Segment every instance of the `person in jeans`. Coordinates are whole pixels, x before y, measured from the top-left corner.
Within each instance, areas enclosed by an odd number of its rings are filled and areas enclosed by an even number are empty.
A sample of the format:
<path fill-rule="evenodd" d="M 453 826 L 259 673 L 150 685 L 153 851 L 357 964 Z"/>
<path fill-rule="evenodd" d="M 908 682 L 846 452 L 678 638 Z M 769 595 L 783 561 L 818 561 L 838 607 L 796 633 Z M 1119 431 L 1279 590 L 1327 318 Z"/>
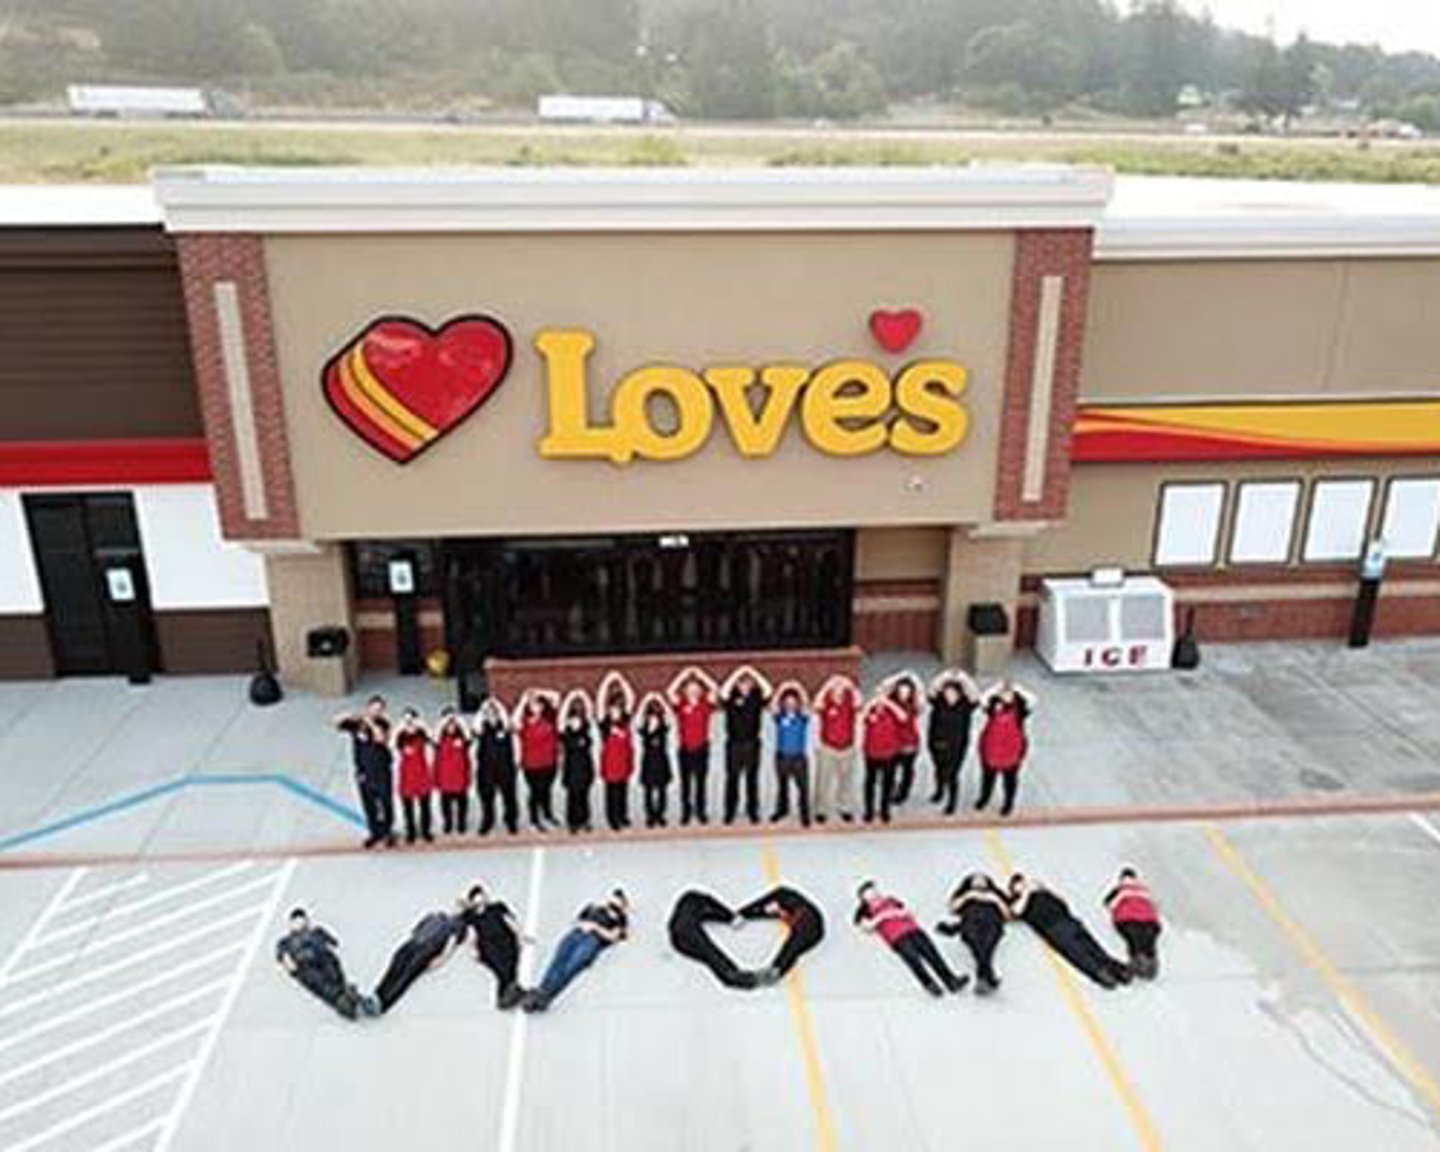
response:
<path fill-rule="evenodd" d="M 908 908 L 898 897 L 882 893 L 874 881 L 867 880 L 857 889 L 858 905 L 853 917 L 856 926 L 879 936 L 906 965 L 919 983 L 933 996 L 962 992 L 968 983 L 968 977 L 955 974 Z"/>
<path fill-rule="evenodd" d="M 1009 880 L 1009 899 L 1012 918 L 1023 921 L 1072 966 L 1101 987 L 1111 989 L 1130 982 L 1132 974 L 1128 966 L 1109 954 L 1079 919 L 1074 916 L 1066 902 L 1039 882 L 1016 872 Z"/>
<path fill-rule="evenodd" d="M 960 771 L 969 745 L 972 715 L 981 702 L 978 690 L 968 675 L 958 670 L 942 672 L 931 684 L 929 698 L 930 707 L 927 734 L 927 741 L 934 774 L 934 783 L 930 803 L 943 806 L 945 815 L 954 815 L 958 804 Z"/>
<path fill-rule="evenodd" d="M 416 923 L 407 939 L 396 949 L 374 993 L 380 1012 L 387 1014 L 422 975 L 445 964 L 466 935 L 467 927 L 463 917 L 465 909 L 462 902 L 458 915 L 439 911 L 428 914 Z"/>
<path fill-rule="evenodd" d="M 517 768 L 512 727 L 503 707 L 494 697 L 488 697 L 482 703 L 476 717 L 476 789 L 481 811 L 477 834 L 483 837 L 489 834 L 496 824 L 498 799 L 499 814 L 505 828 L 513 835 L 518 828 Z"/>
<path fill-rule="evenodd" d="M 350 737 L 356 786 L 367 824 L 367 836 L 362 847 L 368 850 L 382 843 L 394 848 L 396 841 L 394 831 L 393 756 L 390 745 L 392 726 L 386 712 L 386 701 L 381 695 L 370 697 L 363 712 L 356 714 L 342 714 L 334 718 L 335 727 Z"/>
<path fill-rule="evenodd" d="M 759 823 L 759 772 L 762 720 L 765 707 L 772 694 L 771 686 L 758 671 L 747 665 L 736 669 L 721 687 L 720 695 L 725 715 L 726 745 L 725 824 L 732 824 L 739 810 L 743 792 L 745 812 L 751 824 Z"/>
<path fill-rule="evenodd" d="M 276 962 L 298 983 L 346 1019 L 355 1020 L 358 1015 L 377 1015 L 378 1004 L 363 995 L 347 980 L 337 953 L 340 941 L 323 926 L 312 924 L 305 909 L 297 907 L 289 913 L 289 932 L 276 943 Z"/>
<path fill-rule="evenodd" d="M 1132 867 L 1125 867 L 1120 872 L 1115 885 L 1104 897 L 1103 902 L 1110 914 L 1113 926 L 1127 945 L 1131 971 L 1140 979 L 1151 980 L 1158 976 L 1159 964 L 1156 945 L 1162 928 L 1159 910 L 1148 887 Z"/>
<path fill-rule="evenodd" d="M 545 1011 L 566 988 L 608 948 L 624 940 L 628 934 L 629 901 L 622 890 L 615 889 L 604 902 L 586 905 L 577 916 L 575 924 L 560 941 L 538 987 L 526 995 L 523 1005 L 524 1010 L 531 1013 Z"/>
<path fill-rule="evenodd" d="M 977 995 L 989 995 L 998 989 L 1001 982 L 993 967 L 994 953 L 1004 933 L 1010 910 L 1004 893 L 989 875 L 977 872 L 964 877 L 951 895 L 948 902 L 949 918 L 936 927 L 940 934 L 950 936 L 958 935 L 965 944 L 974 960 Z"/>
<path fill-rule="evenodd" d="M 508 906 L 502 901 L 491 897 L 483 885 L 474 884 L 464 898 L 461 916 L 474 941 L 477 960 L 492 972 L 496 982 L 496 1006 L 503 1010 L 513 1009 L 524 999 L 524 991 L 517 982 L 521 947 L 524 938 L 518 922 Z"/>
<path fill-rule="evenodd" d="M 667 698 L 676 716 L 681 800 L 681 825 L 688 825 L 692 819 L 702 825 L 708 823 L 708 775 L 710 759 L 710 727 L 719 697 L 719 689 L 714 680 L 701 669 L 692 666 L 684 669 L 675 677 L 667 690 Z"/>
<path fill-rule="evenodd" d="M 642 701 L 639 731 L 641 742 L 641 763 L 640 776 L 642 788 L 646 828 L 660 828 L 667 826 L 668 790 L 674 774 L 669 746 L 672 727 L 668 708 L 660 696 L 652 693 Z"/>
<path fill-rule="evenodd" d="M 849 676 L 834 675 L 825 682 L 816 698 L 815 709 L 818 719 L 818 739 L 816 753 L 816 821 L 823 824 L 835 813 L 847 824 L 853 820 L 856 807 L 855 788 L 858 716 L 863 701 L 859 688 Z"/>
<path fill-rule="evenodd" d="M 782 686 L 778 692 L 775 714 L 775 762 L 777 789 L 775 809 L 771 817 L 772 823 L 787 819 L 790 809 L 790 792 L 795 790 L 800 823 L 804 828 L 810 825 L 809 746 L 810 717 L 807 709 L 804 691 L 798 683 L 791 681 Z"/>
<path fill-rule="evenodd" d="M 864 819 L 867 824 L 878 818 L 885 823 L 891 823 L 891 805 L 894 793 L 894 767 L 899 748 L 899 727 L 905 717 L 886 692 L 879 692 L 866 704 L 861 716 L 863 732 L 863 752 L 865 763 L 865 790 Z"/>

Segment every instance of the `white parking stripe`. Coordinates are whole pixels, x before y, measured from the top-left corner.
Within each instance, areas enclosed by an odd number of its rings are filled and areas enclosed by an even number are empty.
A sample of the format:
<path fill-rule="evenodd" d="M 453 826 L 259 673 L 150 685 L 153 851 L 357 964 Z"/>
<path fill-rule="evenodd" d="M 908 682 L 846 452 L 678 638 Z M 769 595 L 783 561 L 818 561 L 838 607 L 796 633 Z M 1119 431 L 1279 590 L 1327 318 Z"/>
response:
<path fill-rule="evenodd" d="M 94 919 L 54 931 L 36 940 L 31 947 L 40 948 L 58 941 L 103 925 L 113 919 L 130 915 L 213 883 L 251 870 L 254 866 L 252 862 L 245 861 L 207 874 L 185 883 L 166 888 L 128 904 L 115 905 Z"/>
<path fill-rule="evenodd" d="M 499 1152 L 514 1152 L 517 1142 L 529 1015 L 518 1010 L 512 1026 L 497 1148 Z M 537 845 L 532 852 L 523 934 L 533 941 L 538 929 L 545 849 Z M 532 986 L 537 956 L 536 944 L 523 942 L 518 979 L 522 986 Z"/>
<path fill-rule="evenodd" d="M 273 875 L 275 882 L 266 905 L 265 914 L 259 917 L 247 943 L 244 956 L 233 977 L 232 982 L 216 1015 L 214 1026 L 205 1037 L 198 1052 L 189 1067 L 188 1076 L 166 1118 L 153 1152 L 167 1152 L 175 1138 L 181 1122 L 225 1024 L 232 1011 L 245 977 L 252 965 L 264 934 L 276 914 L 276 910 L 288 888 L 297 863 L 291 858 Z"/>
<path fill-rule="evenodd" d="M 80 867 L 72 870 L 53 895 L 45 907 L 0 967 L 0 986 L 8 982 L 11 973 L 22 956 L 27 952 L 53 916 L 69 897 L 87 872 L 86 868 Z"/>
<path fill-rule="evenodd" d="M 209 1017 L 162 1034 L 157 1038 L 114 1059 L 90 1068 L 80 1075 L 58 1083 L 40 1093 L 27 1097 L 8 1107 L 0 1110 L 0 1122 L 5 1122 L 16 1116 L 32 1110 L 96 1081 L 204 1030 L 216 1021 L 214 1017 Z M 189 1061 L 181 1067 L 188 1069 Z"/>
<path fill-rule="evenodd" d="M 145 884 L 149 877 L 148 872 L 140 871 L 121 881 L 88 891 L 82 895 L 69 900 L 57 909 L 57 914 L 62 914 Z"/>
<path fill-rule="evenodd" d="M 223 957 L 241 949 L 243 942 L 238 940 L 232 944 L 211 951 L 186 963 L 169 968 L 138 984 L 129 985 L 117 991 L 91 1000 L 64 1013 L 49 1016 L 29 1028 L 0 1036 L 0 1051 L 83 1017 L 101 1008 L 128 1000 L 141 993 L 174 980 L 180 976 L 211 964 Z"/>
<path fill-rule="evenodd" d="M 111 936 L 96 940 L 86 941 L 82 948 L 51 960 L 27 967 L 0 982 L 0 987 L 19 982 L 72 963 L 82 955 L 89 956 L 93 953 L 151 933 L 161 926 L 190 917 L 203 910 L 226 902 L 236 897 L 267 886 L 279 873 L 271 873 L 266 876 L 188 905 Z"/>
<path fill-rule="evenodd" d="M 172 998 L 138 1015 L 126 1018 L 97 1032 L 89 1033 L 70 1043 L 46 1052 L 44 1056 L 26 1062 L 11 1070 L 0 1075 L 0 1086 L 32 1074 L 36 1071 L 152 1020 L 172 1012 L 184 1005 L 212 996 L 226 986 L 229 976 L 211 982 L 181 996 Z"/>
<path fill-rule="evenodd" d="M 163 1118 L 159 1118 L 120 1135 L 98 1146 L 91 1148 L 87 1152 L 119 1152 L 123 1149 L 130 1148 L 139 1141 L 155 1134 L 163 1125 Z"/>
<path fill-rule="evenodd" d="M 5 1152 L 28 1152 L 76 1129 L 103 1115 L 142 1097 L 187 1074 L 188 1066 L 182 1065 L 152 1078 L 123 1092 L 106 1098 L 90 1108 L 71 1114 L 64 1120 L 7 1148 Z"/>
<path fill-rule="evenodd" d="M 1419 813 L 1409 813 L 1409 818 L 1421 831 L 1438 844 L 1440 844 L 1440 829 L 1425 816 Z"/>
<path fill-rule="evenodd" d="M 109 965 L 88 969 L 81 975 L 70 980 L 50 985 L 35 993 L 0 1006 L 0 1019 L 51 998 L 135 965 L 141 961 L 166 952 L 192 941 L 212 936 L 219 930 L 244 921 L 265 911 L 264 906 L 253 906 L 209 923 L 189 932 L 170 938 Z"/>

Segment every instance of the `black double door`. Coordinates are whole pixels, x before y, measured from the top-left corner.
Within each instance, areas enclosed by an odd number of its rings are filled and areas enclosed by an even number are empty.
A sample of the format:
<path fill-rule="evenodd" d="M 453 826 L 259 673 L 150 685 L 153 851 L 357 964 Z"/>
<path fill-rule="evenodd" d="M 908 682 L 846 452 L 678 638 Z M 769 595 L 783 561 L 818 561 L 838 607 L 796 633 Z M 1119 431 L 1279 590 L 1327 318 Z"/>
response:
<path fill-rule="evenodd" d="M 128 493 L 25 495 L 24 506 L 34 555 L 46 605 L 46 614 L 56 672 L 61 675 L 125 675 L 135 682 L 147 681 L 158 665 L 153 618 L 143 556 L 132 496 Z"/>

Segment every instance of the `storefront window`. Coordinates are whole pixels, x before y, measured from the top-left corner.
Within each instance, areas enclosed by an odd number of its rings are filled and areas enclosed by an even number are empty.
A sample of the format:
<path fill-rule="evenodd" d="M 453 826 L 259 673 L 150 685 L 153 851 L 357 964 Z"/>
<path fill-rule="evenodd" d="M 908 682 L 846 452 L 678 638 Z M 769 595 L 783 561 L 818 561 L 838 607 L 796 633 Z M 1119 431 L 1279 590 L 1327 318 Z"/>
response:
<path fill-rule="evenodd" d="M 488 654 L 519 657 L 749 648 L 833 647 L 850 642 L 853 540 L 849 532 L 722 533 L 444 542 L 441 547 L 447 626 L 461 666 L 474 666 Z"/>
<path fill-rule="evenodd" d="M 351 545 L 352 570 L 355 596 L 360 599 L 384 598 L 392 594 L 389 582 L 389 564 L 392 559 L 407 558 L 412 559 L 415 582 L 414 594 L 424 597 L 437 595 L 435 548 L 431 541 L 403 540 L 382 541 L 358 542 Z"/>

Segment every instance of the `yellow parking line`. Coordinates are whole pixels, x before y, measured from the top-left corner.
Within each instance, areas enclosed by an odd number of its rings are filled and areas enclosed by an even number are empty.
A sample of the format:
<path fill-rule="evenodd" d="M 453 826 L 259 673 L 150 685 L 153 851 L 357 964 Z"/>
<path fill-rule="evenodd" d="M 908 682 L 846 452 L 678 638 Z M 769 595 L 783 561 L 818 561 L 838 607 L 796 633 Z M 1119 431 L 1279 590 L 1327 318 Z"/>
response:
<path fill-rule="evenodd" d="M 1362 996 L 1357 988 L 1332 962 L 1314 939 L 1284 908 L 1275 894 L 1253 869 L 1235 846 L 1218 828 L 1207 826 L 1203 832 L 1222 861 L 1242 882 L 1262 909 L 1282 932 L 1387 1060 L 1405 1079 L 1436 1115 L 1440 1117 L 1440 1085 Z"/>
<path fill-rule="evenodd" d="M 1046 946 L 1045 954 L 1060 987 L 1065 1003 L 1075 1018 L 1111 1083 L 1122 1104 L 1141 1147 L 1146 1152 L 1154 1152 L 1164 1147 L 1153 1119 L 1121 1062 L 1115 1048 L 1092 1011 L 1072 970 Z M 996 866 L 1007 875 L 1016 871 L 1013 861 L 998 834 L 993 830 L 986 830 L 984 834 L 987 849 Z"/>
<path fill-rule="evenodd" d="M 815 1122 L 816 1146 L 819 1152 L 835 1152 L 838 1147 L 835 1125 L 828 1101 L 813 1024 L 806 995 L 803 974 L 797 965 L 786 977 L 785 984 L 793 1023 L 801 1048 L 811 1107 Z M 772 846 L 766 842 L 761 849 L 764 870 L 768 881 L 773 887 L 781 883 L 781 873 L 777 856 Z"/>

